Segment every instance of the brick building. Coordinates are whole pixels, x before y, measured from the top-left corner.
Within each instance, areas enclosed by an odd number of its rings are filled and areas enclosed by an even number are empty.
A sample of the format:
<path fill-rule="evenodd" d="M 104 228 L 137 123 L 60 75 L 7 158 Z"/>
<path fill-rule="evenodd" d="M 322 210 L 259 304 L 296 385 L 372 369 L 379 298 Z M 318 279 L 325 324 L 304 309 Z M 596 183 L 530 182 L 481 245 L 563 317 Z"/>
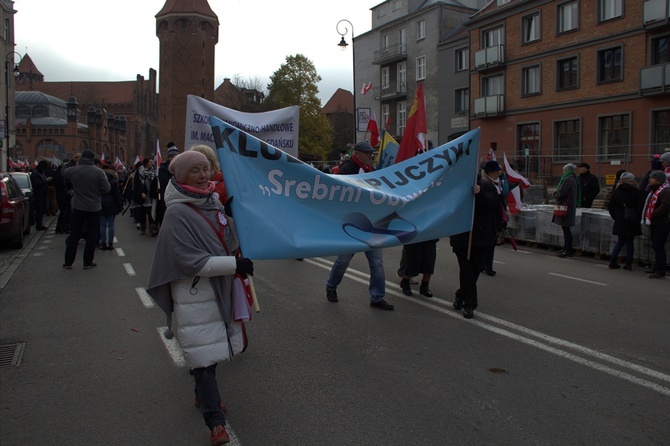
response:
<path fill-rule="evenodd" d="M 584 161 L 592 166 L 592 172 L 602 178 L 624 168 L 640 176 L 649 169 L 649 155 L 662 152 L 670 143 L 670 31 L 667 0 L 638 0 L 550 1 L 498 0 L 492 2 L 465 23 L 469 36 L 470 68 L 470 128 L 481 127 L 481 154 L 492 146 L 517 159 L 518 167 L 530 177 L 557 178 L 564 163 Z"/>

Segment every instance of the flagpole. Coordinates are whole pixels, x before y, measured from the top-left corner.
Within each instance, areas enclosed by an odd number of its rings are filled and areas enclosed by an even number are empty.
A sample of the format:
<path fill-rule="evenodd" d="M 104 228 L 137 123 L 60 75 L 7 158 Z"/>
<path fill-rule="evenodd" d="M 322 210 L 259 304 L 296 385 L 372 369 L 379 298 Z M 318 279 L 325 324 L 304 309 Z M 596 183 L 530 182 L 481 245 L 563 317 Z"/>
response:
<path fill-rule="evenodd" d="M 471 257 L 471 253 L 472 243 L 474 219 L 475 210 L 476 202 L 475 204 L 476 198 L 474 193 L 473 196 L 473 202 L 471 220 L 471 228 L 469 234 L 468 244 L 467 259 L 469 261 Z M 477 181 L 479 170 L 479 164 L 477 164 L 475 171 L 473 188 L 477 185 Z M 481 185 L 480 187 L 480 194 L 481 192 Z"/>

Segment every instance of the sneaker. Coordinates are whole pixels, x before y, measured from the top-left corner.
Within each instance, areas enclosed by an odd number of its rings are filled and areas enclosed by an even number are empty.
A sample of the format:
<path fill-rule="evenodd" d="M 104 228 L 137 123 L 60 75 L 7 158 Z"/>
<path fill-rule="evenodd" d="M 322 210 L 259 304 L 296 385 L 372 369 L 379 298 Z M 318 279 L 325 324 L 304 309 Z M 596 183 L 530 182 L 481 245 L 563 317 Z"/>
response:
<path fill-rule="evenodd" d="M 141 224 L 139 223 L 136 224 L 136 229 L 139 230 L 141 229 Z"/>
<path fill-rule="evenodd" d="M 63 264 L 63 268 L 66 269 L 72 269 L 72 264 Z"/>
<path fill-rule="evenodd" d="M 220 410 L 225 413 L 227 410 L 227 406 L 224 405 L 226 404 L 220 403 Z M 195 397 L 194 403 L 195 407 L 200 407 L 200 401 L 198 397 Z"/>
<path fill-rule="evenodd" d="M 385 310 L 394 310 L 394 305 L 388 303 L 383 299 L 380 300 L 375 302 L 370 302 L 370 307 Z"/>
<path fill-rule="evenodd" d="M 210 430 L 210 441 L 212 446 L 219 446 L 230 442 L 230 438 L 224 425 L 219 425 Z"/>
<path fill-rule="evenodd" d="M 84 265 L 83 268 L 84 269 L 89 269 L 97 267 L 97 264 L 94 262 L 88 265 Z"/>
<path fill-rule="evenodd" d="M 332 289 L 326 288 L 326 296 L 328 301 L 333 302 L 338 302 L 338 298 L 337 294 L 336 289 Z"/>

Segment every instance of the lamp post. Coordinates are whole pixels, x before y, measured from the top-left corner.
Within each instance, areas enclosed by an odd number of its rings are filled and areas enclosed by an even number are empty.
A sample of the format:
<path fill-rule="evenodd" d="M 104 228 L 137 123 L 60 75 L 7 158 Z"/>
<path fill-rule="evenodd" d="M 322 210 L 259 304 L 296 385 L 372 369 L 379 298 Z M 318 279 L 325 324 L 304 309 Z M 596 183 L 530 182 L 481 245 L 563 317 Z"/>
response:
<path fill-rule="evenodd" d="M 23 56 L 15 51 L 12 51 L 7 53 L 5 59 L 5 94 L 6 92 L 5 101 L 5 117 L 6 155 L 3 159 L 4 169 L 7 170 L 8 166 L 10 139 L 10 78 L 9 71 L 10 63 L 14 63 L 14 55 L 19 55 L 19 62 L 14 64 L 13 74 L 15 78 L 19 75 L 18 63 L 20 63 Z"/>
<path fill-rule="evenodd" d="M 344 19 L 338 21 L 336 25 L 336 30 L 341 37 L 341 39 L 338 45 L 342 51 L 346 51 L 348 44 L 344 38 L 350 30 L 344 25 L 342 25 L 343 33 L 340 29 L 340 25 L 345 21 L 351 27 L 352 49 L 352 78 L 353 82 L 352 91 L 354 100 L 353 105 L 354 124 L 353 129 L 353 143 L 355 144 L 357 140 L 357 120 L 356 95 L 355 70 L 355 46 L 353 41 L 354 37 L 354 28 L 352 23 L 348 20 Z"/>

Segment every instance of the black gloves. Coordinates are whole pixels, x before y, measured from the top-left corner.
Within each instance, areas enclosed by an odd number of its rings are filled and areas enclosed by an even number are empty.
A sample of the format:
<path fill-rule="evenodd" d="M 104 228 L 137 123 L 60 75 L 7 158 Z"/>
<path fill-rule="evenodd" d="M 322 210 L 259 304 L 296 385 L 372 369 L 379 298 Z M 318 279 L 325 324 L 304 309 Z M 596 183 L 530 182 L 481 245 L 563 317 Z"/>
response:
<path fill-rule="evenodd" d="M 237 267 L 236 270 L 236 274 L 240 274 L 241 276 L 245 277 L 249 275 L 253 276 L 253 263 L 250 259 L 241 257 L 242 258 L 236 258 L 236 263 Z"/>

